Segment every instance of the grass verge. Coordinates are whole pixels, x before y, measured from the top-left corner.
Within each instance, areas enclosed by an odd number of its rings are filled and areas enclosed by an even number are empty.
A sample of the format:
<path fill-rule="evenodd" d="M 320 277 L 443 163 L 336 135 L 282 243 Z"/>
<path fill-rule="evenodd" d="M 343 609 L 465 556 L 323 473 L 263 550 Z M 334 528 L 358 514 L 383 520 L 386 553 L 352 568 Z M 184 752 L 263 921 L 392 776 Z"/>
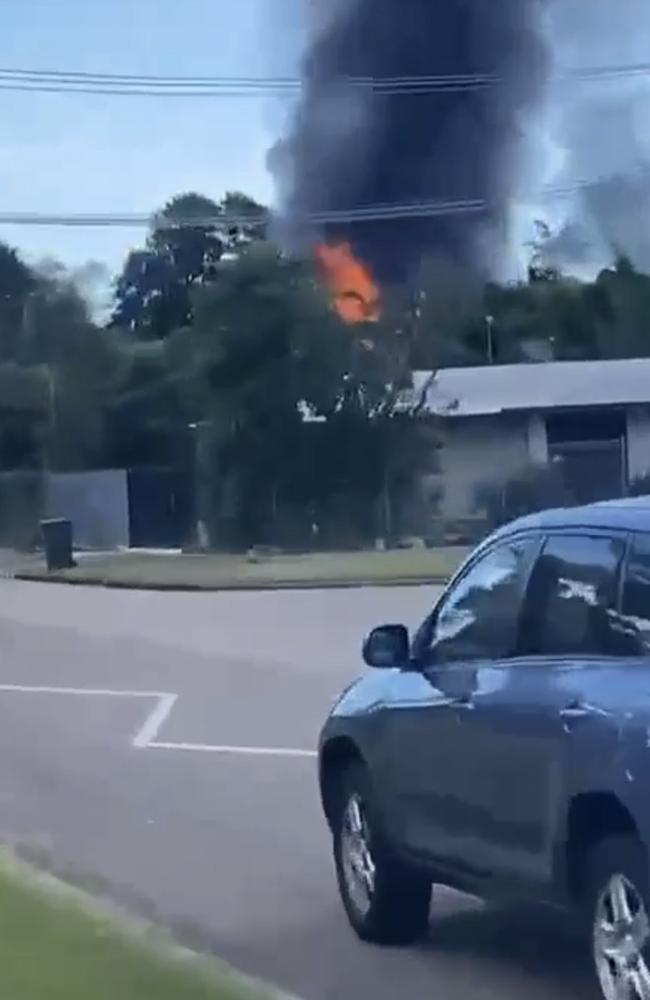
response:
<path fill-rule="evenodd" d="M 172 944 L 164 933 L 147 925 L 119 920 L 112 909 L 51 877 L 36 871 L 3 850 L 0 854 L 0 993 L 9 1000 L 154 1000 L 261 1000 L 272 996 L 271 992 L 200 956 Z"/>
<path fill-rule="evenodd" d="M 30 563 L 18 569 L 16 576 L 21 579 L 39 579 L 120 587 L 180 590 L 258 589 L 273 588 L 408 584 L 444 582 L 455 570 L 468 550 L 456 547 L 435 549 L 416 549 L 380 552 L 344 552 L 272 556 L 252 562 L 245 557 L 218 554 L 200 555 L 145 554 L 130 552 L 99 556 L 85 555 L 74 569 L 48 574 L 38 565 Z"/>

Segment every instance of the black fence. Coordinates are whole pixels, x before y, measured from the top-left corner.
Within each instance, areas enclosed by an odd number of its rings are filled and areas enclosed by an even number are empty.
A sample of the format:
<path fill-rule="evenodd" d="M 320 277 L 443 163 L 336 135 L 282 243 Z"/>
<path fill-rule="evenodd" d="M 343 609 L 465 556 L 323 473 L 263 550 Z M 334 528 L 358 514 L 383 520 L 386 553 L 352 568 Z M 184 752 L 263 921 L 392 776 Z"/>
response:
<path fill-rule="evenodd" d="M 176 548 L 190 542 L 193 532 L 193 516 L 194 504 L 192 484 L 181 471 L 171 468 L 145 468 L 128 469 L 127 477 L 128 493 L 130 547 L 148 548 Z"/>

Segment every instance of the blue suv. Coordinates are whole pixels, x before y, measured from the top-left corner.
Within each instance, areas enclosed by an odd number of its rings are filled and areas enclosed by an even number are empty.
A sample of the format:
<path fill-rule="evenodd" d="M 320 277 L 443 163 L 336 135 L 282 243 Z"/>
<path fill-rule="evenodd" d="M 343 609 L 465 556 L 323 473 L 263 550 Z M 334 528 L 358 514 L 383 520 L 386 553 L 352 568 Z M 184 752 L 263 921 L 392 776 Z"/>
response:
<path fill-rule="evenodd" d="M 650 901 L 648 859 L 650 840 L 650 497 L 532 515 L 497 531 L 469 558 L 412 639 L 402 624 L 376 628 L 364 643 L 364 660 L 373 668 L 344 692 L 323 728 L 319 752 L 321 798 L 332 834 L 338 883 L 347 916 L 360 938 L 385 944 L 408 943 L 427 931 L 432 883 L 449 885 L 483 897 L 536 902 L 571 913 L 588 929 L 596 978 L 603 1000 L 650 1000 Z"/>

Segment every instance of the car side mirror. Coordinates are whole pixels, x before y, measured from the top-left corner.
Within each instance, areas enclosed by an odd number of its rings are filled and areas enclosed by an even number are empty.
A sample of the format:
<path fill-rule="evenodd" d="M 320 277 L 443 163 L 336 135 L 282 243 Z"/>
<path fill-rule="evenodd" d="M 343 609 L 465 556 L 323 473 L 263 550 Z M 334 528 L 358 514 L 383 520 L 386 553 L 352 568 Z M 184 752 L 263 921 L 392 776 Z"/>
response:
<path fill-rule="evenodd" d="M 410 653 L 410 647 L 408 630 L 402 625 L 384 625 L 373 630 L 366 639 L 363 645 L 363 659 L 368 666 L 379 669 L 403 668 L 409 663 Z"/>

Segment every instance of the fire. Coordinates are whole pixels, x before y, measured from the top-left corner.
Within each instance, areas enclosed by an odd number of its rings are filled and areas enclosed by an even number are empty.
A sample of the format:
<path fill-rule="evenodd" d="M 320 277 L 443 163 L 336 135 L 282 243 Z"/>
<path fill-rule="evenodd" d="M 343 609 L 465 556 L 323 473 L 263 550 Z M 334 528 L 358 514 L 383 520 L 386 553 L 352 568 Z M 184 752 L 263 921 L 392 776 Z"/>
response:
<path fill-rule="evenodd" d="M 320 244 L 315 251 L 324 273 L 328 285 L 332 293 L 337 311 L 344 322 L 351 325 L 367 322 L 377 322 L 381 316 L 380 299 L 380 290 L 373 280 L 370 270 L 364 263 L 356 258 L 349 243 L 345 242 L 336 245 Z"/>

